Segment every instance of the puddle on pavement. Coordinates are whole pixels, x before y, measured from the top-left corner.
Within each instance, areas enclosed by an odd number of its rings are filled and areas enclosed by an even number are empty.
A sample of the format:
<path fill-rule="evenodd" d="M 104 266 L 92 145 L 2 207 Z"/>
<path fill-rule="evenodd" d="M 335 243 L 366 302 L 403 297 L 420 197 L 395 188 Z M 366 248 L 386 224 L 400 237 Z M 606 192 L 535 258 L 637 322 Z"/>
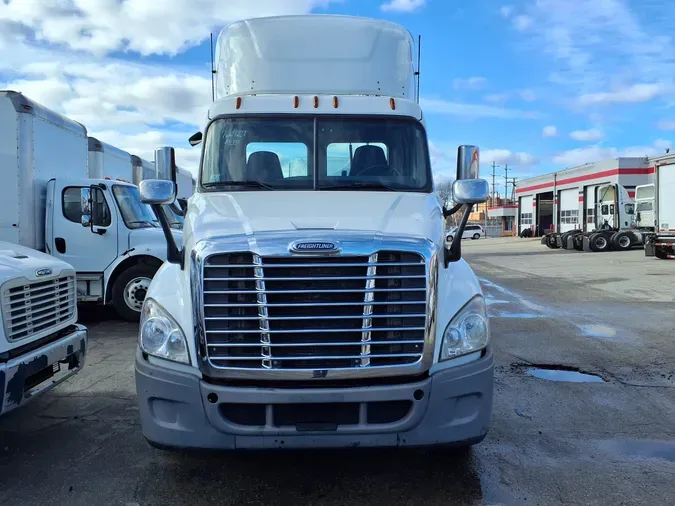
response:
<path fill-rule="evenodd" d="M 503 311 L 497 311 L 489 314 L 490 317 L 501 318 L 529 319 L 540 318 L 544 316 L 539 314 L 529 313 L 518 313 Z"/>
<path fill-rule="evenodd" d="M 593 324 L 589 325 L 581 325 L 580 327 L 581 335 L 587 337 L 607 338 L 611 338 L 615 337 L 617 333 L 616 329 L 605 325 L 599 324 Z"/>
<path fill-rule="evenodd" d="M 601 446 L 610 451 L 634 457 L 661 459 L 666 461 L 675 462 L 675 443 L 668 441 L 642 440 L 610 440 L 601 442 Z"/>
<path fill-rule="evenodd" d="M 534 367 L 526 370 L 526 374 L 541 379 L 552 381 L 563 382 L 586 383 L 594 383 L 605 382 L 602 378 L 596 375 L 578 372 L 580 371 L 543 368 L 538 368 Z"/>

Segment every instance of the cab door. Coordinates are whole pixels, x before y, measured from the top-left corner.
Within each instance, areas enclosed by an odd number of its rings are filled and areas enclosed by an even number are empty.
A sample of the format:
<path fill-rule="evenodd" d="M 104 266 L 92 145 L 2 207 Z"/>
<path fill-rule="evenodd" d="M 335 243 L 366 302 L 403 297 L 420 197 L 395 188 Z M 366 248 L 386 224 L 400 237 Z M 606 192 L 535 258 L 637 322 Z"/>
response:
<path fill-rule="evenodd" d="M 52 228 L 50 248 L 52 255 L 71 264 L 79 275 L 83 273 L 102 273 L 118 256 L 118 236 L 117 227 L 119 219 L 115 210 L 109 190 L 103 184 L 92 189 L 92 205 L 97 207 L 97 222 L 86 227 L 82 225 L 81 188 L 90 188 L 87 180 L 72 181 L 53 179 L 51 200 Z"/>

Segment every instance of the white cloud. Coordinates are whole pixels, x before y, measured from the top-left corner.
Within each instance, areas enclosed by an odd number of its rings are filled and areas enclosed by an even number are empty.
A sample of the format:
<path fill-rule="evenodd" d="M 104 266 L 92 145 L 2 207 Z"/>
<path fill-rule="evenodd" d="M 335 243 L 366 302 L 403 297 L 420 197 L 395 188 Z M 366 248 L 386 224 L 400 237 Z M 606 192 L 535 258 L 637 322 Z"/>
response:
<path fill-rule="evenodd" d="M 509 5 L 505 5 L 500 8 L 500 12 L 503 17 L 506 18 L 510 17 L 514 10 L 513 6 Z"/>
<path fill-rule="evenodd" d="M 535 119 L 539 117 L 538 112 L 529 111 L 477 104 L 471 104 L 448 101 L 436 99 L 421 99 L 420 104 L 426 113 L 433 113 L 472 118 L 491 118 L 514 119 Z"/>
<path fill-rule="evenodd" d="M 675 48 L 668 30 L 673 20 L 669 2 L 665 0 L 653 0 L 649 2 L 631 2 L 624 0 L 589 1 L 585 0 L 532 0 L 526 5 L 524 12 L 533 21 L 524 23 L 528 29 L 523 32 L 534 52 L 542 52 L 550 59 L 551 81 L 575 95 L 590 95 L 585 100 L 593 104 L 617 100 L 608 91 L 631 87 L 636 83 L 668 83 L 675 70 Z M 660 96 L 638 88 L 618 94 L 619 102 L 634 101 L 625 97 L 635 94 L 648 100 Z"/>
<path fill-rule="evenodd" d="M 483 164 L 487 166 L 494 162 L 498 165 L 502 165 L 507 164 L 514 165 L 519 169 L 528 168 L 538 163 L 538 158 L 532 154 L 525 152 L 513 152 L 507 149 L 487 149 L 489 150 L 482 151 L 480 156 Z"/>
<path fill-rule="evenodd" d="M 631 146 L 623 148 L 610 147 L 606 147 L 598 145 L 588 146 L 567 151 L 562 152 L 553 157 L 553 163 L 567 167 L 571 167 L 619 157 L 641 157 L 652 156 L 664 153 L 665 149 L 671 147 L 671 142 L 664 139 L 658 139 L 653 142 L 651 146 Z"/>
<path fill-rule="evenodd" d="M 389 0 L 389 1 L 381 5 L 381 10 L 386 12 L 390 11 L 401 12 L 412 12 L 424 6 L 427 0 Z"/>
<path fill-rule="evenodd" d="M 227 1 L 195 0 L 188 2 L 181 0 L 127 0 L 123 2 L 112 0 L 7 0 L 0 5 L 0 34 L 10 34 L 13 39 L 19 34 L 33 33 L 36 40 L 101 55 L 115 51 L 133 51 L 145 55 L 157 53 L 174 55 L 205 40 L 213 29 L 238 19 L 275 15 L 307 13 L 316 8 L 325 7 L 335 0 L 232 0 Z"/>
<path fill-rule="evenodd" d="M 534 22 L 533 18 L 527 15 L 517 15 L 513 20 L 513 24 L 515 28 L 519 31 L 524 31 L 531 27 Z"/>
<path fill-rule="evenodd" d="M 520 90 L 519 94 L 522 100 L 526 101 L 527 102 L 532 102 L 536 100 L 536 96 L 533 90 L 529 89 L 522 89 L 524 90 Z"/>
<path fill-rule="evenodd" d="M 581 105 L 601 105 L 615 103 L 636 103 L 649 101 L 657 97 L 675 92 L 675 87 L 664 83 L 651 83 L 649 84 L 636 84 L 609 92 L 600 92 L 583 94 L 578 98 Z"/>
<path fill-rule="evenodd" d="M 508 99 L 508 94 L 490 94 L 485 96 L 483 100 L 493 103 L 500 104 L 504 104 Z"/>
<path fill-rule="evenodd" d="M 470 77 L 465 79 L 457 78 L 453 80 L 453 87 L 456 89 L 477 90 L 485 87 L 488 81 L 483 77 L 474 76 L 476 77 Z"/>
<path fill-rule="evenodd" d="M 604 134 L 598 129 L 593 128 L 586 130 L 577 130 L 570 133 L 570 137 L 575 140 L 582 141 L 598 141 L 604 139 Z"/>
<path fill-rule="evenodd" d="M 557 130 L 556 126 L 552 125 L 548 126 L 545 126 L 542 131 L 542 136 L 545 137 L 555 137 L 557 134 Z"/>
<path fill-rule="evenodd" d="M 660 120 L 657 124 L 657 127 L 661 130 L 675 130 L 675 120 L 674 120 L 662 119 L 664 120 Z"/>

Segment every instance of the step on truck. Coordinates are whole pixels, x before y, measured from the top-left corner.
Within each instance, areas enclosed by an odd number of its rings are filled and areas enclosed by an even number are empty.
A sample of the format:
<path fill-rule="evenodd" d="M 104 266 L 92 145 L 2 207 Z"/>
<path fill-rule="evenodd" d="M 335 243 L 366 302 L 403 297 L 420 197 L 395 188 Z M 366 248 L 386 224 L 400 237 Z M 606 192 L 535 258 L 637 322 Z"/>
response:
<path fill-rule="evenodd" d="M 128 182 L 106 177 L 106 170 L 116 171 L 121 164 L 131 164 L 131 155 L 119 149 L 100 150 L 94 157 L 89 151 L 89 141 L 85 126 L 50 110 L 15 91 L 0 91 L 0 146 L 4 178 L 0 193 L 4 208 L 0 220 L 0 240 L 45 252 L 72 265 L 76 271 L 78 301 L 113 305 L 121 317 L 131 321 L 138 321 L 144 297 L 154 274 L 166 258 L 166 243 L 158 220 L 152 209 L 140 201 L 138 187 Z M 175 230 L 176 241 L 181 241 L 182 231 Z M 81 189 L 85 189 L 87 199 L 83 206 Z"/>
<path fill-rule="evenodd" d="M 645 256 L 653 257 L 660 259 L 675 259 L 675 156 L 667 155 L 655 159 L 654 190 L 652 194 L 654 201 L 652 208 L 655 228 L 652 233 L 648 235 L 645 246 Z"/>
<path fill-rule="evenodd" d="M 183 246 L 177 249 L 169 228 L 165 226 L 168 260 L 155 275 L 144 303 L 135 366 L 137 391 L 143 432 L 150 444 L 164 448 L 208 448 L 223 449 L 379 446 L 470 445 L 480 442 L 488 431 L 492 411 L 493 361 L 486 304 L 476 277 L 461 255 L 461 241 L 445 242 L 444 218 L 462 209 L 460 229 L 464 228 L 473 204 L 487 200 L 488 182 L 478 178 L 478 149 L 471 146 L 460 146 L 453 208 L 444 208 L 435 194 L 422 109 L 415 99 L 413 40 L 409 32 L 395 23 L 354 17 L 311 15 L 254 19 L 233 23 L 219 34 L 216 52 L 216 97 L 203 130 L 192 137 L 192 144 L 203 143 L 197 190 L 187 203 Z M 146 180 L 139 184 L 143 201 L 156 207 L 175 200 L 175 184 L 165 180 Z M 174 173 L 173 148 L 159 148 L 155 155 L 159 174 Z"/>
<path fill-rule="evenodd" d="M 592 231 L 585 231 L 577 229 L 562 233 L 549 233 L 542 236 L 541 243 L 552 249 L 565 249 L 583 251 L 601 252 L 613 250 L 622 251 L 644 246 L 646 234 L 653 230 L 648 227 L 638 228 L 635 215 L 635 202 L 623 185 L 616 183 L 612 183 L 596 188 L 595 222 Z"/>
<path fill-rule="evenodd" d="M 87 328 L 77 323 L 76 285 L 74 269 L 65 262 L 43 253 L 11 243 L 0 241 L 0 314 L 2 321 L 0 340 L 0 416 L 16 409 L 53 388 L 79 372 L 84 365 L 87 349 Z M 3 161 L 8 153 L 2 149 L 1 153 Z"/>

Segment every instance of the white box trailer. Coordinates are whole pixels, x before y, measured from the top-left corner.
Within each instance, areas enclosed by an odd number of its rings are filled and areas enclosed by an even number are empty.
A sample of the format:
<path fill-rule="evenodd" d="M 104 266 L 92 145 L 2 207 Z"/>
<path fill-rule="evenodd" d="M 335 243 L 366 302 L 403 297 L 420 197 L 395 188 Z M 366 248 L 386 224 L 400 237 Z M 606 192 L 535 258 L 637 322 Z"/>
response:
<path fill-rule="evenodd" d="M 675 259 L 675 159 L 671 156 L 658 160 L 655 164 L 654 192 L 655 202 L 654 220 L 656 228 L 653 234 L 649 236 L 645 249 L 646 256 L 654 256 L 660 259 Z"/>
<path fill-rule="evenodd" d="M 73 266 L 77 274 L 77 297 L 80 302 L 112 303 L 121 316 L 130 320 L 138 320 L 144 297 L 153 275 L 166 258 L 167 249 L 156 218 L 151 209 L 140 201 L 137 186 L 121 181 L 89 178 L 89 142 L 85 126 L 58 114 L 14 91 L 0 91 L 0 133 L 2 145 L 2 168 L 4 176 L 0 197 L 5 204 L 0 231 L 0 240 L 43 251 Z M 92 174 L 118 165 L 119 149 L 92 152 Z M 84 211 L 89 207 L 95 211 L 91 221 L 83 211 L 82 194 L 92 198 L 85 202 Z M 183 239 L 178 231 L 177 239 Z"/>

